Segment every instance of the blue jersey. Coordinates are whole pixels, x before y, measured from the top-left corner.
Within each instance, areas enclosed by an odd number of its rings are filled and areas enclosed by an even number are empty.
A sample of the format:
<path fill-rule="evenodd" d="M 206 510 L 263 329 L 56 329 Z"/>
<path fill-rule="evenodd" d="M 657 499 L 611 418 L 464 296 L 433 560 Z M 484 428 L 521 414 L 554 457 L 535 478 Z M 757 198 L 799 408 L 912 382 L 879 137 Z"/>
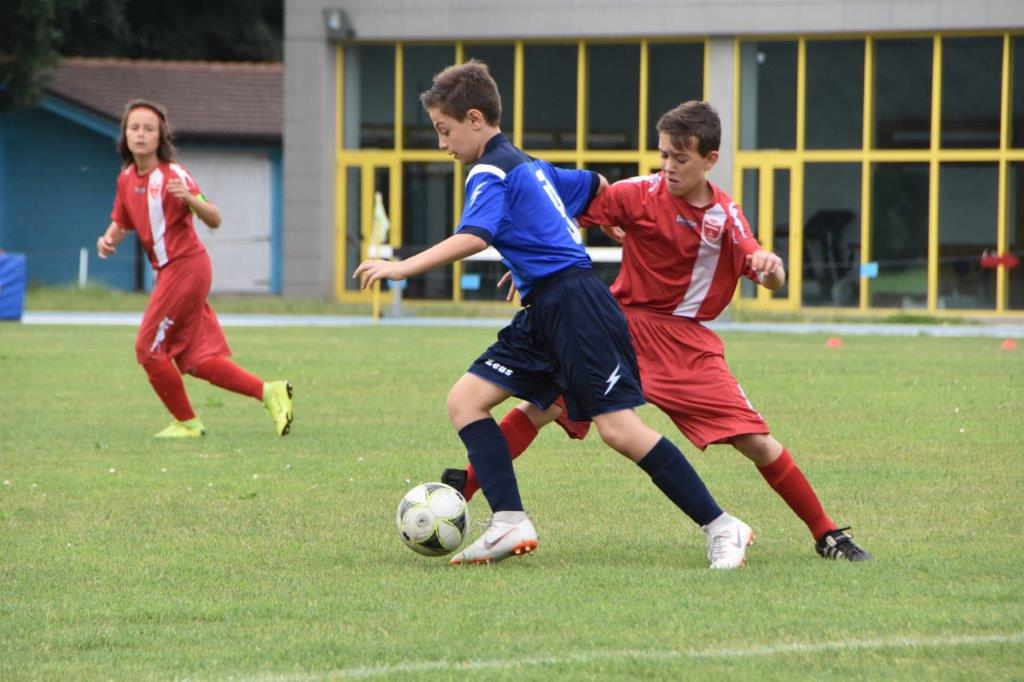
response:
<path fill-rule="evenodd" d="M 544 161 L 533 159 L 512 145 L 504 135 L 499 133 L 489 140 L 481 157 L 467 175 L 465 208 L 456 232 L 472 234 L 481 238 L 501 254 L 503 264 L 511 271 L 515 285 L 523 297 L 527 296 L 534 283 L 567 268 L 593 268 L 582 242 L 582 238 L 574 218 L 585 210 L 596 193 L 600 180 L 598 175 L 590 171 L 559 169 Z"/>

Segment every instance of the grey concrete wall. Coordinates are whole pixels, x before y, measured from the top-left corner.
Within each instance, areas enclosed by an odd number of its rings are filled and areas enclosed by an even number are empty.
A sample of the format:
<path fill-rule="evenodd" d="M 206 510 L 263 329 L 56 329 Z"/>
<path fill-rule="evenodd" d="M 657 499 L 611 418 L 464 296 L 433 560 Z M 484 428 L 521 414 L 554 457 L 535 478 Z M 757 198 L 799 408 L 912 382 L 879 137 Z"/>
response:
<path fill-rule="evenodd" d="M 282 285 L 285 296 L 334 298 L 334 165 L 335 133 L 334 126 L 335 70 L 335 47 L 326 40 L 322 10 L 325 2 L 289 0 L 285 3 L 284 153 L 283 158 L 284 208 Z"/>
<path fill-rule="evenodd" d="M 644 36 L 765 34 L 1011 28 L 1024 26 L 1024 0 L 337 0 L 324 2 L 346 10 L 358 39 L 535 38 L 561 36 Z"/>

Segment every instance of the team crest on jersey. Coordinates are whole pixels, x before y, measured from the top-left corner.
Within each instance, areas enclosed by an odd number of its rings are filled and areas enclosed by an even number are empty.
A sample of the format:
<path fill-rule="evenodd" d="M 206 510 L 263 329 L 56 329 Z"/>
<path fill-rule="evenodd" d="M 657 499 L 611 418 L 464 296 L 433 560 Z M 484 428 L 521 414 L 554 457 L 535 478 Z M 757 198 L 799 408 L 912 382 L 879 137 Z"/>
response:
<path fill-rule="evenodd" d="M 716 217 L 705 215 L 701 229 L 701 237 L 704 242 L 712 245 L 718 241 L 722 234 L 724 222 Z"/>
<path fill-rule="evenodd" d="M 150 199 L 156 199 L 160 197 L 161 190 L 161 186 L 157 183 L 150 183 L 148 188 L 149 194 Z"/>

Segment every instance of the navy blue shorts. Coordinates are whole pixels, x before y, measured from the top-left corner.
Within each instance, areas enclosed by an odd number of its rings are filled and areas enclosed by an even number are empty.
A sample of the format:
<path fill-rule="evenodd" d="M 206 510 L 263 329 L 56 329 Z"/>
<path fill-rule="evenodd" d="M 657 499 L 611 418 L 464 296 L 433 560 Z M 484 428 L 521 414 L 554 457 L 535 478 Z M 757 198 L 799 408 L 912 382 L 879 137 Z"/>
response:
<path fill-rule="evenodd" d="M 537 284 L 509 325 L 499 332 L 497 341 L 475 360 L 468 371 L 543 409 L 547 409 L 559 395 L 563 394 L 570 419 L 581 421 L 609 412 L 637 407 L 644 404 L 637 362 L 624 315 L 605 284 L 589 269 L 571 268 Z"/>

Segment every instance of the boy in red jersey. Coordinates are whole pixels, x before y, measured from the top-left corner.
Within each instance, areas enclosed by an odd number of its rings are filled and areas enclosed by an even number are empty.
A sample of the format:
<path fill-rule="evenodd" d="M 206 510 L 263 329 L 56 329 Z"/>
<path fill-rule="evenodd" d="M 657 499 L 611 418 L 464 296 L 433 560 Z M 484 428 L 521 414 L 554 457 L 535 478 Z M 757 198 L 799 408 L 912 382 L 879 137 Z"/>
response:
<path fill-rule="evenodd" d="M 225 389 L 261 400 L 273 419 L 278 436 L 288 434 L 292 417 L 292 386 L 286 381 L 266 383 L 228 360 L 231 353 L 213 309 L 206 301 L 212 277 L 209 255 L 196 234 L 192 217 L 193 213 L 213 229 L 219 227 L 222 218 L 215 204 L 206 201 L 187 169 L 173 161 L 175 153 L 163 106 L 137 99 L 126 106 L 118 148 L 125 165 L 118 177 L 116 195 L 109 226 L 97 242 L 98 255 L 105 259 L 116 252 L 116 246 L 134 229 L 156 273 L 156 281 L 135 342 L 136 356 L 155 391 L 175 419 L 169 426 L 155 435 L 160 438 L 198 437 L 205 434 L 204 426 L 192 410 L 180 374 L 187 372 Z"/>
<path fill-rule="evenodd" d="M 716 318 L 731 300 L 739 277 L 745 276 L 774 291 L 786 282 L 781 258 L 761 248 L 739 208 L 726 193 L 704 177 L 717 161 L 721 125 L 716 111 L 706 102 L 690 101 L 662 115 L 658 125 L 662 172 L 617 182 L 592 202 L 579 221 L 582 226 L 599 226 L 623 244 L 622 266 L 611 290 L 625 313 L 638 359 L 645 398 L 665 412 L 695 446 L 703 450 L 710 444 L 729 443 L 754 463 L 763 477 L 810 529 L 819 556 L 859 561 L 872 557 L 828 517 L 814 491 L 786 449 L 771 434 L 762 416 L 753 409 L 727 366 L 721 339 L 700 322 Z M 501 426 L 514 456 L 529 446 L 540 427 L 555 418 L 571 437 L 583 438 L 589 425 L 571 421 L 555 407 L 545 412 L 525 402 L 505 416 Z M 447 470 L 441 478 L 470 497 L 476 491 L 472 470 Z"/>

